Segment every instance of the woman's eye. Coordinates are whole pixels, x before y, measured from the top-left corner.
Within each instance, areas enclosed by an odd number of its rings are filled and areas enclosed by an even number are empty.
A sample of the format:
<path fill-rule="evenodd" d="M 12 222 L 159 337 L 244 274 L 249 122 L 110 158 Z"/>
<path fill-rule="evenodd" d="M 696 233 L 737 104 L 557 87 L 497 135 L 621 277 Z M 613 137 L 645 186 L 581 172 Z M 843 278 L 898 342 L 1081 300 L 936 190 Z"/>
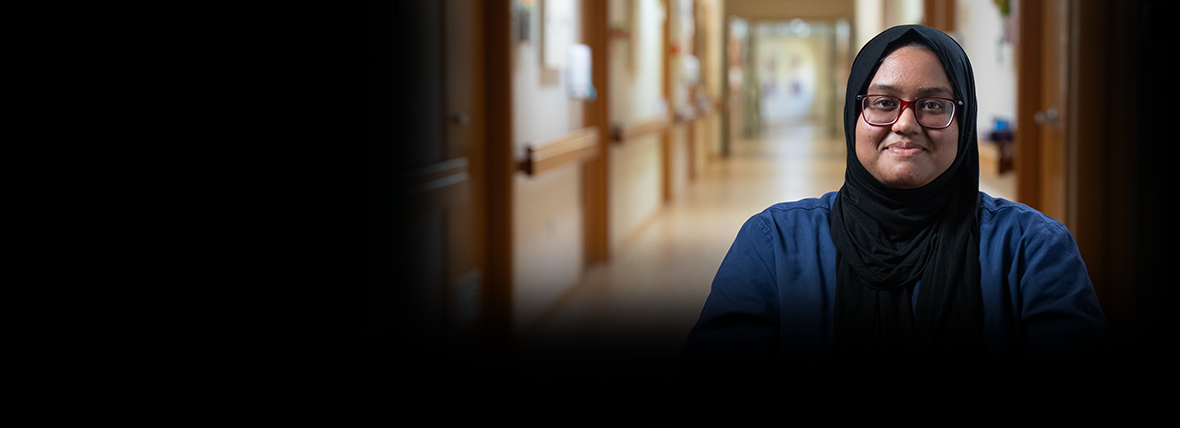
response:
<path fill-rule="evenodd" d="M 942 102 L 935 100 L 922 100 L 918 105 L 919 108 L 926 111 L 936 112 L 941 110 L 945 107 Z"/>

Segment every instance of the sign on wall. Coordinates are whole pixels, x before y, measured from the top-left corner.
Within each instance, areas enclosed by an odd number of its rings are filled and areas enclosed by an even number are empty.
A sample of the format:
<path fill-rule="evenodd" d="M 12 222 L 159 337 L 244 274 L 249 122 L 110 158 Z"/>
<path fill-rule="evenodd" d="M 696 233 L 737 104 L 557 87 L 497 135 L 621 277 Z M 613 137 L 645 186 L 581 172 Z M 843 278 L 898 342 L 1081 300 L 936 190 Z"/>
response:
<path fill-rule="evenodd" d="M 574 0 L 544 0 L 542 7 L 542 63 L 544 67 L 557 70 L 565 70 L 570 45 L 574 44 L 576 40 L 576 4 Z"/>
<path fill-rule="evenodd" d="M 567 91 L 570 98 L 594 101 L 596 97 L 596 91 L 592 84 L 592 56 L 590 47 L 584 44 L 571 44 L 569 47 L 565 73 L 566 73 Z"/>

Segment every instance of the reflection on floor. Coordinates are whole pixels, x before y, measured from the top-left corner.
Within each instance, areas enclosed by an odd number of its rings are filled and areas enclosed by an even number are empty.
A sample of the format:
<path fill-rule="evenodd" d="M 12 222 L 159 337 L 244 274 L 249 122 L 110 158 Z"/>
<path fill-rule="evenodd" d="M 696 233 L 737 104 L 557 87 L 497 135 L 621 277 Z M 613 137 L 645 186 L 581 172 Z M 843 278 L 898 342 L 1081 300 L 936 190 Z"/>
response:
<path fill-rule="evenodd" d="M 627 362 L 639 359 L 651 363 L 647 369 L 672 375 L 685 337 L 699 316 L 715 273 L 740 227 L 746 220 L 774 203 L 818 196 L 841 187 L 845 166 L 845 148 L 842 139 L 815 138 L 812 128 L 798 127 L 769 132 L 761 139 L 734 142 L 730 158 L 712 161 L 696 180 L 672 202 L 666 205 L 645 228 L 612 251 L 611 261 L 588 268 L 581 282 L 537 323 L 518 337 L 517 354 L 522 360 L 561 364 L 565 362 Z M 992 195 L 1010 198 L 1011 173 L 1008 178 L 981 180 L 982 189 Z"/>

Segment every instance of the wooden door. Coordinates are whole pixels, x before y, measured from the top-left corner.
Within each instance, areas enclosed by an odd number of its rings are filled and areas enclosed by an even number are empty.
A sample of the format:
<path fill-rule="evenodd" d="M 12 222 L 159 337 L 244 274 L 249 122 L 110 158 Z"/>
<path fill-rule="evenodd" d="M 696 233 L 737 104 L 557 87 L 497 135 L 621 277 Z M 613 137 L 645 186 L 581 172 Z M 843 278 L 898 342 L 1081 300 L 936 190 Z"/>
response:
<path fill-rule="evenodd" d="M 1109 97 L 1108 5 L 1098 1 L 1045 0 L 1036 2 L 1020 2 L 1018 7 L 1017 118 L 1016 145 L 1017 199 L 1066 225 L 1076 240 L 1096 289 L 1102 295 L 1106 282 L 1108 189 L 1107 182 L 1110 158 L 1109 123 L 1119 112 L 1106 101 Z"/>
<path fill-rule="evenodd" d="M 410 126 L 416 128 L 416 141 L 388 142 L 407 149 L 411 164 L 406 180 L 404 223 L 399 238 L 398 271 L 393 286 L 398 287 L 403 333 L 414 337 L 400 338 L 410 344 L 446 351 L 448 355 L 478 345 L 484 316 L 485 282 L 482 250 L 486 241 L 484 232 L 482 168 L 483 132 L 478 132 L 484 124 L 481 34 L 480 2 L 472 0 L 447 0 L 443 2 L 416 2 L 415 17 L 422 29 L 417 36 L 422 46 L 408 46 L 415 54 L 408 57 L 409 66 L 421 70 L 414 78 L 396 84 L 413 86 L 423 95 L 405 102 L 410 108 L 399 113 L 416 115 Z"/>
<path fill-rule="evenodd" d="M 1047 0 L 1042 2 L 1043 12 L 1041 23 L 1040 94 L 1033 122 L 1040 132 L 1041 170 L 1040 182 L 1041 190 L 1040 211 L 1068 225 L 1067 211 L 1068 197 L 1067 185 L 1067 160 L 1069 151 L 1066 142 L 1066 130 L 1071 119 L 1068 113 L 1068 93 L 1067 56 L 1070 41 L 1067 29 L 1068 12 L 1065 0 Z"/>
<path fill-rule="evenodd" d="M 1040 2 L 1020 2 L 1017 14 L 1019 30 L 1017 68 L 1018 72 L 1017 87 L 1017 120 L 1015 165 L 1017 172 L 1017 199 L 1066 224 L 1067 201 L 1066 182 L 1067 173 L 1065 130 L 1069 120 L 1066 109 L 1068 81 L 1066 62 L 1069 45 L 1066 2 L 1062 0 L 1048 0 Z"/>
<path fill-rule="evenodd" d="M 1016 141 L 1017 199 L 1063 222 L 1074 236 L 1120 352 L 1135 358 L 1134 363 L 1142 366 L 1166 347 L 1174 330 L 1158 321 L 1168 317 L 1174 288 L 1155 278 L 1168 278 L 1169 256 L 1160 250 L 1173 247 L 1172 228 L 1157 226 L 1166 223 L 1168 184 L 1160 178 L 1170 171 L 1166 164 L 1173 160 L 1160 149 L 1170 146 L 1167 109 L 1159 108 L 1159 91 L 1155 88 L 1167 68 L 1167 37 L 1171 2 L 1156 0 L 1101 1 L 1097 0 L 1018 1 L 1016 9 L 1018 26 L 1017 59 L 1017 118 Z"/>

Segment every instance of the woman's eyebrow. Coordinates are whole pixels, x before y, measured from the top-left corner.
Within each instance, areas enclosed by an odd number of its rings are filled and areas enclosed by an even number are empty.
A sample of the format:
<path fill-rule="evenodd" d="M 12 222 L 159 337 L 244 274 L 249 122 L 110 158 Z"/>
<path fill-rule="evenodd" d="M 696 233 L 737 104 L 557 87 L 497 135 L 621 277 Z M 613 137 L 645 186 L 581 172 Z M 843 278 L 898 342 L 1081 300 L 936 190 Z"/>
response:
<path fill-rule="evenodd" d="M 917 96 L 921 97 L 926 96 L 940 95 L 953 96 L 954 92 L 950 88 L 938 86 L 940 87 L 930 87 L 920 88 L 917 92 Z M 896 94 L 902 92 L 898 87 L 886 84 L 874 84 L 867 88 L 871 91 L 880 92 L 884 92 L 888 94 Z"/>

